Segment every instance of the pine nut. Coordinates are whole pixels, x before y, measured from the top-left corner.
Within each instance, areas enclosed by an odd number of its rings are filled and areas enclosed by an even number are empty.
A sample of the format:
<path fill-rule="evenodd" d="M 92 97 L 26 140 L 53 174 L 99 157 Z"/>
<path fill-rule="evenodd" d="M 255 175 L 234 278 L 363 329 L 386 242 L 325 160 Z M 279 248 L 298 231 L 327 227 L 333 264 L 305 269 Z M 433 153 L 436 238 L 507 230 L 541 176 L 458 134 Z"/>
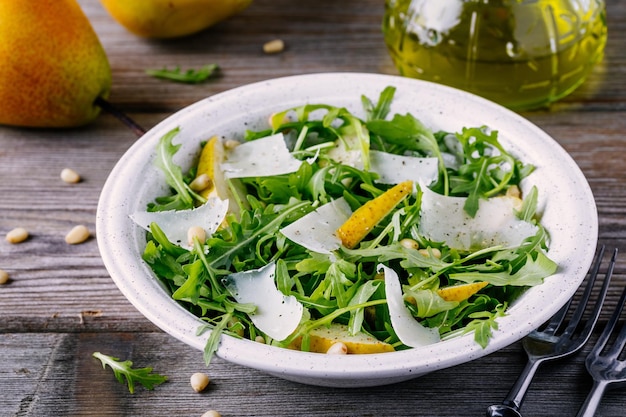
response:
<path fill-rule="evenodd" d="M 200 417 L 221 417 L 221 414 L 215 410 L 210 410 L 206 412 Z"/>
<path fill-rule="evenodd" d="M 23 228 L 19 227 L 13 229 L 7 233 L 6 237 L 6 241 L 10 243 L 15 244 L 20 243 L 26 240 L 29 236 L 29 234 L 27 230 Z"/>
<path fill-rule="evenodd" d="M 279 53 L 283 51 L 285 46 L 283 41 L 280 39 L 276 39 L 271 41 L 267 42 L 263 45 L 263 51 L 268 54 L 272 54 Z"/>
<path fill-rule="evenodd" d="M 430 257 L 430 254 L 431 252 L 436 259 L 440 259 L 441 257 L 441 252 L 439 249 L 435 248 L 431 248 L 429 249 L 420 249 L 418 252 L 422 255 L 426 257 Z"/>
<path fill-rule="evenodd" d="M 198 192 L 206 189 L 212 185 L 212 181 L 210 177 L 205 173 L 204 173 L 194 179 L 189 185 L 190 188 L 194 191 Z"/>
<path fill-rule="evenodd" d="M 0 285 L 6 284 L 9 280 L 9 274 L 5 271 L 1 269 L 0 270 Z"/>
<path fill-rule="evenodd" d="M 513 185 L 509 187 L 508 187 L 506 191 L 505 195 L 511 197 L 521 198 L 521 191 L 517 185 Z"/>
<path fill-rule="evenodd" d="M 408 238 L 404 238 L 399 241 L 399 244 L 403 247 L 409 249 L 417 249 L 419 248 L 419 244 L 415 240 Z"/>
<path fill-rule="evenodd" d="M 193 246 L 194 244 L 194 240 L 196 239 L 200 242 L 198 243 L 204 244 L 206 240 L 206 233 L 204 229 L 202 227 L 198 226 L 193 226 L 188 229 L 187 233 L 187 237 L 189 246 Z"/>
<path fill-rule="evenodd" d="M 265 340 L 263 336 L 259 335 L 258 334 L 255 338 L 255 342 L 263 344 L 265 344 Z"/>
<path fill-rule="evenodd" d="M 224 148 L 230 150 L 234 149 L 242 143 L 237 140 L 231 139 L 224 141 Z"/>
<path fill-rule="evenodd" d="M 347 346 L 342 342 L 336 342 L 330 346 L 326 353 L 329 354 L 337 354 L 342 355 L 347 354 L 348 350 Z"/>
<path fill-rule="evenodd" d="M 79 174 L 75 171 L 69 168 L 64 168 L 61 172 L 60 176 L 63 181 L 67 183 L 76 183 L 80 182 L 81 178 Z"/>
<path fill-rule="evenodd" d="M 244 329 L 243 324 L 242 324 L 240 319 L 236 317 L 232 317 L 228 322 L 227 326 L 229 330 L 241 337 L 245 336 L 244 335 Z"/>
<path fill-rule="evenodd" d="M 69 233 L 66 235 L 65 239 L 66 243 L 71 244 L 79 244 L 85 242 L 90 236 L 89 230 L 86 226 L 82 225 L 77 225 L 71 229 Z"/>
<path fill-rule="evenodd" d="M 191 376 L 190 381 L 190 383 L 195 392 L 202 392 L 208 385 L 210 381 L 208 376 L 206 374 L 202 373 L 195 373 Z"/>

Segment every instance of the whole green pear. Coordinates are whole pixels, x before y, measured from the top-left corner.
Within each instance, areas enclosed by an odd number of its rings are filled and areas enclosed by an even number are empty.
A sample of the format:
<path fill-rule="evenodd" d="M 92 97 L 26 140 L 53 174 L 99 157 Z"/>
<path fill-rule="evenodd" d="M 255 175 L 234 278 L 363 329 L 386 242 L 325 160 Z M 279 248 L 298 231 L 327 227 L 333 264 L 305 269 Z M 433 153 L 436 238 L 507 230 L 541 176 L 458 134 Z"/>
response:
<path fill-rule="evenodd" d="M 111 71 L 106 54 L 88 19 L 75 0 L 0 0 L 0 7 L 0 90 L 0 124 L 31 127 L 70 127 L 83 125 L 95 120 L 101 109 L 93 103 L 98 97 L 107 98 L 111 87 Z"/>

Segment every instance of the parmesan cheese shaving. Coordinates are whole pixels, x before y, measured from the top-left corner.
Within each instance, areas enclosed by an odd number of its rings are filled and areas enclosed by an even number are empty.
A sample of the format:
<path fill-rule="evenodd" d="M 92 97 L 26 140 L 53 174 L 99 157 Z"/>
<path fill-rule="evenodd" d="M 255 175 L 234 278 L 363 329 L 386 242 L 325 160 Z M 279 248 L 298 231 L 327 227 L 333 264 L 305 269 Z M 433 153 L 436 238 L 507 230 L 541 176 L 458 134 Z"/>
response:
<path fill-rule="evenodd" d="M 230 274 L 225 280 L 225 286 L 238 303 L 256 305 L 256 311 L 249 316 L 252 322 L 262 331 L 277 341 L 281 341 L 288 337 L 297 327 L 300 322 L 304 310 L 302 304 L 293 296 L 287 296 L 278 290 L 275 283 L 275 263 L 271 263 L 259 269 Z"/>
<path fill-rule="evenodd" d="M 432 241 L 444 242 L 453 249 L 468 251 L 499 245 L 508 246 L 519 246 L 525 238 L 536 235 L 539 226 L 520 220 L 516 215 L 515 210 L 521 201 L 517 198 L 505 196 L 491 198 L 487 200 L 480 200 L 478 213 L 472 218 L 462 209 L 467 198 L 444 196 L 436 193 L 425 187 L 421 187 L 423 191 L 419 232 Z"/>
<path fill-rule="evenodd" d="M 187 232 L 190 227 L 200 227 L 205 230 L 208 237 L 215 232 L 224 219 L 228 210 L 228 201 L 214 197 L 209 199 L 206 203 L 196 208 L 189 210 L 150 212 L 144 211 L 132 213 L 130 217 L 134 222 L 145 230 L 150 231 L 150 225 L 153 221 L 161 228 L 170 241 L 180 246 L 187 245 Z"/>

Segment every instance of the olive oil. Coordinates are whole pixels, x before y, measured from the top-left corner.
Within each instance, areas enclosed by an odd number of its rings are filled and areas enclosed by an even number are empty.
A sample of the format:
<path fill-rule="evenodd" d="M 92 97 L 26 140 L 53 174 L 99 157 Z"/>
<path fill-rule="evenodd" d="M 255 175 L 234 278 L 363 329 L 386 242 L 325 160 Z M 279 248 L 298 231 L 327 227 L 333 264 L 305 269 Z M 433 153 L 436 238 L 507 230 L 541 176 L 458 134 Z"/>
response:
<path fill-rule="evenodd" d="M 545 106 L 569 94 L 581 84 L 596 63 L 602 59 L 607 33 L 604 2 L 595 0 L 387 0 L 383 28 L 386 42 L 393 60 L 402 75 L 445 84 L 472 92 L 516 110 L 524 110 Z"/>

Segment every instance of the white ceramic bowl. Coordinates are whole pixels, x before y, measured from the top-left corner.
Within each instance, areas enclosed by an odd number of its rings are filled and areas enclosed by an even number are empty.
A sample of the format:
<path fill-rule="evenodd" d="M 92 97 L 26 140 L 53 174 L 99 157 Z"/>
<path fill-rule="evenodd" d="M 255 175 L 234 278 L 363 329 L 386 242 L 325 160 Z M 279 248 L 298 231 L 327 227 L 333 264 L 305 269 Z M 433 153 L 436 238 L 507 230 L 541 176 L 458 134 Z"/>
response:
<path fill-rule="evenodd" d="M 180 132 L 174 142 L 183 144 L 175 161 L 187 169 L 201 142 L 213 135 L 240 139 L 245 129 L 266 128 L 268 115 L 273 112 L 306 103 L 325 103 L 345 107 L 362 116 L 360 96 L 364 94 L 374 101 L 386 86 L 393 85 L 397 90 L 390 114 L 410 112 L 434 130 L 458 131 L 465 126 L 487 126 L 498 131 L 501 142 L 524 162 L 536 165 L 537 169 L 524 183 L 522 187 L 538 186 L 543 222 L 551 235 L 550 257 L 560 265 L 558 271 L 541 285 L 531 288 L 510 308 L 508 316 L 498 319 L 499 327 L 485 350 L 475 343 L 472 334 L 421 348 L 389 353 L 365 355 L 328 355 L 287 350 L 224 336 L 217 354 L 227 361 L 258 369 L 279 377 L 308 384 L 342 387 L 376 386 L 405 380 L 481 357 L 517 341 L 552 315 L 570 298 L 584 278 L 594 255 L 597 238 L 597 215 L 594 199 L 586 179 L 570 156 L 547 134 L 520 116 L 493 103 L 461 91 L 436 84 L 394 76 L 351 73 L 330 73 L 288 77 L 251 84 L 209 97 L 178 112 L 154 127 L 132 146 L 113 169 L 102 191 L 97 214 L 97 239 L 106 268 L 121 291 L 140 312 L 166 332 L 197 349 L 204 349 L 207 335 L 195 336 L 201 321 L 172 300 L 141 258 L 146 243 L 145 232 L 128 219 L 130 213 L 145 209 L 147 203 L 166 192 L 163 176 L 153 164 L 156 145 L 161 135 L 180 125 Z"/>

